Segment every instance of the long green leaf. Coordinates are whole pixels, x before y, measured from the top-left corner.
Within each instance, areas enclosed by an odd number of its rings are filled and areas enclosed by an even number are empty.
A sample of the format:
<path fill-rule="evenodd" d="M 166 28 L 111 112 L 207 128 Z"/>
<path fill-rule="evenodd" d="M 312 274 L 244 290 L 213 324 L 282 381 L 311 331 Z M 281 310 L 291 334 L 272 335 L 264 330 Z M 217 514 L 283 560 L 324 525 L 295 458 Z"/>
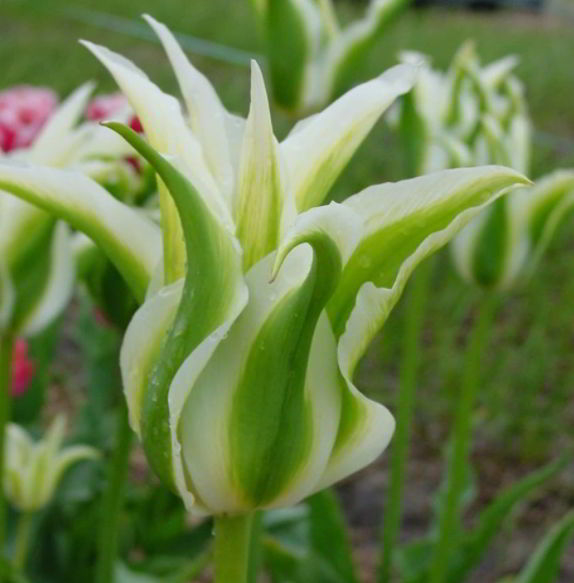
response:
<path fill-rule="evenodd" d="M 513 484 L 496 497 L 494 501 L 481 513 L 478 524 L 472 532 L 463 547 L 460 563 L 450 571 L 448 579 L 449 583 L 459 583 L 480 560 L 495 536 L 500 530 L 502 524 L 516 506 L 534 491 L 561 471 L 571 460 L 571 456 L 564 456 L 536 471 L 531 473 L 521 480 Z"/>
<path fill-rule="evenodd" d="M 310 533 L 313 552 L 325 560 L 342 578 L 346 583 L 357 583 L 357 579 L 353 562 L 350 544 L 343 514 L 335 493 L 331 490 L 325 490 L 309 498 L 311 528 Z"/>
<path fill-rule="evenodd" d="M 569 541 L 574 535 L 574 511 L 570 511 L 559 523 L 555 525 L 545 537 L 535 551 L 530 560 L 514 583 L 551 583 L 556 581 L 562 555 Z"/>

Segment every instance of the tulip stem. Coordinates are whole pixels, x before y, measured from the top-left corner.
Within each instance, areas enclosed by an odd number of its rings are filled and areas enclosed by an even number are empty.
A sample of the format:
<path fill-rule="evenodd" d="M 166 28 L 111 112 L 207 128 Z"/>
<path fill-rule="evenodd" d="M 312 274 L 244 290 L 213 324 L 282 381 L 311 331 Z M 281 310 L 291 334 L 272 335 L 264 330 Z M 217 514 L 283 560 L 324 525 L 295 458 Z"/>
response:
<path fill-rule="evenodd" d="M 6 426 L 10 419 L 11 401 L 12 363 L 13 337 L 11 333 L 3 330 L 0 334 L 0 554 L 4 552 L 6 533 L 6 505 L 3 487 L 3 482 L 5 459 L 5 440 Z"/>
<path fill-rule="evenodd" d="M 214 583 L 246 583 L 248 574 L 248 567 L 251 543 L 251 533 L 253 522 L 253 514 L 237 516 L 220 516 L 215 519 L 215 544 L 214 549 L 215 571 Z"/>
<path fill-rule="evenodd" d="M 109 463 L 108 472 L 107 488 L 103 497 L 98 538 L 98 559 L 95 579 L 96 583 L 109 583 L 114 581 L 114 570 L 117 556 L 120 527 L 119 526 L 124 495 L 127 478 L 133 433 L 129 425 L 127 407 L 123 399 L 119 408 L 114 451 Z"/>
<path fill-rule="evenodd" d="M 489 333 L 493 320 L 498 299 L 495 294 L 486 294 L 481 300 L 477 314 L 470 333 L 465 356 L 463 372 L 451 437 L 451 449 L 447 459 L 445 499 L 438 518 L 438 536 L 431 565 L 429 583 L 443 583 L 447 575 L 451 557 L 452 544 L 457 532 L 460 521 L 462 495 L 464 491 L 469 462 L 472 432 L 472 415 L 475 398 L 480 380 L 480 372 L 483 365 L 482 360 L 489 337 Z"/>
<path fill-rule="evenodd" d="M 19 518 L 15 537 L 13 557 L 13 564 L 16 570 L 20 573 L 24 568 L 28 554 L 30 539 L 32 531 L 33 520 L 34 514 L 31 512 L 23 512 Z"/>
<path fill-rule="evenodd" d="M 389 492 L 385 507 L 382 536 L 382 553 L 378 576 L 378 583 L 389 583 L 391 576 L 392 559 L 401 521 L 406 466 L 408 457 L 418 369 L 420 364 L 420 339 L 424 319 L 425 305 L 433 262 L 428 260 L 418 268 L 413 278 L 406 308 L 403 335 L 400 381 L 396 414 L 397 425 L 391 451 Z"/>

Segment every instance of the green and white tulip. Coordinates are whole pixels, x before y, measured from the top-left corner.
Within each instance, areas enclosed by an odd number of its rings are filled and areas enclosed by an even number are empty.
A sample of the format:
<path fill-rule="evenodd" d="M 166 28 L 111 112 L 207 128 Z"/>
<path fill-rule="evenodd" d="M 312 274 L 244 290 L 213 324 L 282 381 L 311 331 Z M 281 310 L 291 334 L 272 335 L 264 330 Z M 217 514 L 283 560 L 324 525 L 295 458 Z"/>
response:
<path fill-rule="evenodd" d="M 553 234 L 574 205 L 574 170 L 559 170 L 547 175 L 531 187 L 523 189 L 497 201 L 469 224 L 451 243 L 452 257 L 457 270 L 466 282 L 491 290 L 502 291 L 507 290 L 528 279 L 534 271 Z"/>
<path fill-rule="evenodd" d="M 342 28 L 339 23 L 331 0 L 254 0 L 253 3 L 266 37 L 267 52 L 274 98 L 277 104 L 289 111 L 296 113 L 317 109 L 324 106 L 351 86 L 357 67 L 365 57 L 371 47 L 393 18 L 406 4 L 405 0 L 371 0 L 364 17 Z"/>
<path fill-rule="evenodd" d="M 132 427 L 139 435 L 152 468 L 194 512 L 225 515 L 293 504 L 367 465 L 384 450 L 393 432 L 394 420 L 386 408 L 361 394 L 352 380 L 358 361 L 398 300 L 410 274 L 423 259 L 442 246 L 486 206 L 515 186 L 529 182 L 516 171 L 497 166 L 447 171 L 397 183 L 374 185 L 338 204 L 321 205 L 339 174 L 384 110 L 413 84 L 413 68 L 404 64 L 348 92 L 322 112 L 299 123 L 281 144 L 275 138 L 262 74 L 255 62 L 252 69 L 251 106 L 246 120 L 226 112 L 210 83 L 191 65 L 166 27 L 147 17 L 165 46 L 181 87 L 186 109 L 173 97 L 164 93 L 128 60 L 101 47 L 86 44 L 113 75 L 141 121 L 148 143 L 121 124 L 110 124 L 157 170 L 162 214 L 161 227 L 115 199 L 83 174 L 47 168 L 0 165 L 0 187 L 65 219 L 92 238 L 107 253 L 142 304 L 126 331 L 121 354 L 121 366 Z"/>
<path fill-rule="evenodd" d="M 409 174 L 417 175 L 448 168 L 471 166 L 494 162 L 485 151 L 488 147 L 485 134 L 493 118 L 505 134 L 507 156 L 500 162 L 526 173 L 527 161 L 519 164 L 518 156 L 525 156 L 525 143 L 529 138 L 529 122 L 521 84 L 511 73 L 517 61 L 513 56 L 506 57 L 482 67 L 472 44 L 466 42 L 456 54 L 449 69 L 445 72 L 433 69 L 427 56 L 416 52 L 404 52 L 401 56 L 403 62 L 419 65 L 421 69 L 413 91 L 404 97 L 396 114 L 391 120 L 401 133 L 407 156 Z"/>
<path fill-rule="evenodd" d="M 59 483 L 67 469 L 77 462 L 98 457 L 98 451 L 91 447 L 80 445 L 62 447 L 65 431 L 65 419 L 60 415 L 54 420 L 43 438 L 36 442 L 30 436 L 21 426 L 13 423 L 6 426 L 6 464 L 4 474 L 4 488 L 5 496 L 13 506 L 22 512 L 35 512 L 46 506 L 52 499 Z"/>
<path fill-rule="evenodd" d="M 0 329 L 16 334 L 31 335 L 40 331 L 60 314 L 69 301 L 74 283 L 74 259 L 69 228 L 65 223 L 54 221 L 53 215 L 0 191 Z M 74 168 L 100 178 L 105 171 L 107 179 L 113 171 L 115 179 L 120 170 L 115 161 L 132 150 L 102 127 L 92 122 L 79 123 L 93 88 L 90 83 L 78 89 L 54 112 L 30 147 L 0 155 L 0 163 L 23 165 L 32 163 L 59 168 Z"/>

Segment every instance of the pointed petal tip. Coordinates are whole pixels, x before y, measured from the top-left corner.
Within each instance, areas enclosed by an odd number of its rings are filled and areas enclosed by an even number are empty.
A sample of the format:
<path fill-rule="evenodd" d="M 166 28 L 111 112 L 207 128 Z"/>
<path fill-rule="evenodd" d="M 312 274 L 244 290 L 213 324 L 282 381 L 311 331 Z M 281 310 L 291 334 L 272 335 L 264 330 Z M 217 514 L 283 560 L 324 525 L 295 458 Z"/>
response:
<path fill-rule="evenodd" d="M 168 29 L 168 27 L 163 23 L 159 21 L 149 14 L 147 13 L 142 13 L 141 17 L 142 17 L 153 30 L 157 32 L 157 30 Z"/>
<path fill-rule="evenodd" d="M 390 85 L 394 85 L 398 94 L 401 95 L 409 92 L 416 82 L 420 71 L 424 66 L 424 60 L 416 63 L 404 63 L 396 65 L 387 70 L 378 77 L 379 80 Z"/>
<path fill-rule="evenodd" d="M 251 59 L 251 105 L 259 109 L 259 108 L 263 107 L 267 110 L 269 110 L 269 102 L 265 82 L 261 68 L 255 59 Z"/>

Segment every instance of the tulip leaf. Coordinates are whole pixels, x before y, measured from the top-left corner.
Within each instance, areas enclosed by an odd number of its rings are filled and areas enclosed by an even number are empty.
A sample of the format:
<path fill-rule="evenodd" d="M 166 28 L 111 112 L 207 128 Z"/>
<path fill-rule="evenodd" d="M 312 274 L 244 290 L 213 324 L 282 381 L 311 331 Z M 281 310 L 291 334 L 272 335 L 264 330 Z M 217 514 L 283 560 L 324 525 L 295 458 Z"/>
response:
<path fill-rule="evenodd" d="M 457 583 L 464 580 L 466 576 L 477 564 L 482 558 L 492 540 L 500 531 L 501 526 L 515 507 L 534 491 L 539 488 L 546 482 L 555 476 L 571 462 L 571 456 L 564 456 L 556 461 L 536 471 L 529 474 L 524 478 L 516 482 L 500 493 L 480 515 L 478 519 L 478 523 L 468 535 L 464 537 L 455 565 L 449 572 L 448 583 Z"/>
<path fill-rule="evenodd" d="M 351 547 L 341 506 L 334 491 L 327 489 L 311 497 L 307 502 L 310 508 L 310 530 L 311 544 L 313 551 L 324 559 L 340 576 L 342 581 L 349 583 L 356 583 L 357 579 L 353 562 Z"/>
<path fill-rule="evenodd" d="M 514 581 L 517 583 L 549 583 L 557 579 L 560 564 L 560 560 L 569 542 L 574 536 L 574 512 L 570 512 L 550 530 L 541 543 L 537 548 L 524 569 Z"/>

